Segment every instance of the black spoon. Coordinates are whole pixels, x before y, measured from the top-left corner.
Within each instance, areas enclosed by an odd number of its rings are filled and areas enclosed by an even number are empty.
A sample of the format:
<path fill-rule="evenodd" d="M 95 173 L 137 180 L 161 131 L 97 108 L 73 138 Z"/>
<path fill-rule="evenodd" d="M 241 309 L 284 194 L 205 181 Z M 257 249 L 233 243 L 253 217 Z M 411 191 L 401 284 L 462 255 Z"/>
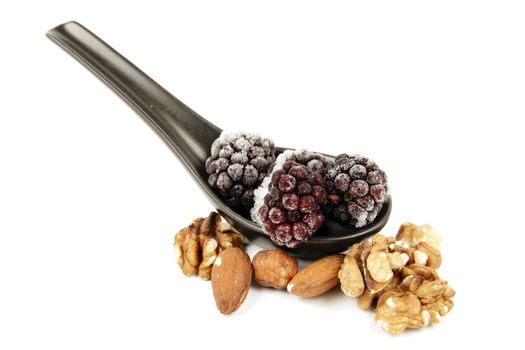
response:
<path fill-rule="evenodd" d="M 220 134 L 222 130 L 197 114 L 173 96 L 134 65 L 87 29 L 77 22 L 68 22 L 50 30 L 46 35 L 81 63 L 107 85 L 129 105 L 147 122 L 172 150 L 220 214 L 236 229 L 247 236 L 251 242 L 265 248 L 271 248 L 275 246 L 259 225 L 228 207 L 222 200 L 207 184 L 207 176 L 204 165 L 212 143 Z M 380 231 L 388 220 L 391 210 L 391 201 L 389 197 L 378 216 L 371 225 L 358 229 L 347 227 L 328 221 L 320 232 L 296 249 L 283 248 L 294 256 L 306 258 L 316 258 L 345 251 L 351 245 Z M 278 152 L 282 152 L 286 148 L 278 148 Z"/>

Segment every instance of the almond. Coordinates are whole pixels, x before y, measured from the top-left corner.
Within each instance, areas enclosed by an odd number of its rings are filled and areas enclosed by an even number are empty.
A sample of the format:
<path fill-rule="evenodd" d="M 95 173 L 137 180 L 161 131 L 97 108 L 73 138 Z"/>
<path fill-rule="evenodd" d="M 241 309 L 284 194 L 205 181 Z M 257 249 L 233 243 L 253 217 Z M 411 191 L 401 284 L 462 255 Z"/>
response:
<path fill-rule="evenodd" d="M 212 268 L 211 284 L 216 304 L 220 312 L 224 314 L 230 314 L 238 309 L 243 302 L 247 294 L 251 283 L 252 269 L 249 256 L 242 250 L 238 248 L 228 248 L 220 253 L 217 257 Z"/>
<path fill-rule="evenodd" d="M 254 278 L 257 284 L 266 287 L 270 287 L 278 289 L 285 289 L 289 281 L 297 274 L 298 268 L 298 264 L 297 260 L 289 255 L 281 249 L 261 250 L 254 257 L 252 263 L 254 271 Z"/>
<path fill-rule="evenodd" d="M 339 284 L 338 274 L 344 259 L 344 255 L 333 255 L 321 259 L 314 262 L 296 274 L 294 278 L 288 283 L 287 290 L 292 294 L 303 297 L 314 297 L 325 293 Z"/>

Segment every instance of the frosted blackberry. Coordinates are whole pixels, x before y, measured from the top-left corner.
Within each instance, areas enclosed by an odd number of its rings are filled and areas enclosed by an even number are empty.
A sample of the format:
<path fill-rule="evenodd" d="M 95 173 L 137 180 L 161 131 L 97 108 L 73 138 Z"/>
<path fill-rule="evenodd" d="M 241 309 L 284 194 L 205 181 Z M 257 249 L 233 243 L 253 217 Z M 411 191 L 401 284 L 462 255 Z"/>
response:
<path fill-rule="evenodd" d="M 360 155 L 355 155 L 341 154 L 335 158 L 334 163 L 328 167 L 324 178 L 328 195 L 328 199 L 323 209 L 326 214 L 331 218 L 341 223 L 353 225 L 357 228 L 365 226 L 373 222 L 377 216 L 388 196 L 388 188 L 387 177 L 384 171 L 379 168 L 376 163 Z"/>
<path fill-rule="evenodd" d="M 211 187 L 216 190 L 229 206 L 235 209 L 244 209 L 248 211 L 253 207 L 253 197 L 254 189 L 259 186 L 268 173 L 271 171 L 275 158 L 275 144 L 270 140 L 257 135 L 245 133 L 225 133 L 223 132 L 219 138 L 214 141 L 211 147 L 211 155 L 206 161 L 205 166 L 208 176 L 208 182 Z"/>
<path fill-rule="evenodd" d="M 252 210 L 252 218 L 262 226 L 264 230 L 277 245 L 295 248 L 312 236 L 324 223 L 325 217 L 321 209 L 327 200 L 327 194 L 324 188 L 324 179 L 320 174 L 316 173 L 308 166 L 295 161 L 287 160 L 285 156 L 281 155 L 277 159 L 274 171 L 255 192 L 256 204 Z"/>
<path fill-rule="evenodd" d="M 314 172 L 324 175 L 330 163 L 330 162 L 324 155 L 306 150 L 303 149 L 294 151 L 290 150 L 283 152 L 283 154 L 286 158 L 286 160 L 294 161 L 301 164 L 305 165 Z"/>

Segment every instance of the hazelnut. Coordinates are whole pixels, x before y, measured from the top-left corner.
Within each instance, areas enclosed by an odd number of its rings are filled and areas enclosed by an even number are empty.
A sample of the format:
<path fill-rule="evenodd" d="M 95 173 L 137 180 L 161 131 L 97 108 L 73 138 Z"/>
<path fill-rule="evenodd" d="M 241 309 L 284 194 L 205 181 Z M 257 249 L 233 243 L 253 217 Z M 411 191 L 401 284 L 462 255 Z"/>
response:
<path fill-rule="evenodd" d="M 254 271 L 254 278 L 257 284 L 266 287 L 270 287 L 278 289 L 285 289 L 289 281 L 297 274 L 298 268 L 298 264 L 297 260 L 289 255 L 284 251 L 280 249 L 274 249 L 270 250 L 264 250 L 257 253 L 253 259 L 252 264 Z"/>

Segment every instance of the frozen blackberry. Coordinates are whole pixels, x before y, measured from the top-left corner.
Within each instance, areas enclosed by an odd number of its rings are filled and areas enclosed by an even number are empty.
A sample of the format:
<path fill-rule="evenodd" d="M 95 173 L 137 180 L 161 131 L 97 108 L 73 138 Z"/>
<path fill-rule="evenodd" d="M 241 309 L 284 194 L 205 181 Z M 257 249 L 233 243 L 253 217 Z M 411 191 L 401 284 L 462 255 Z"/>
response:
<path fill-rule="evenodd" d="M 293 161 L 305 165 L 309 168 L 314 172 L 318 173 L 324 176 L 330 163 L 330 162 L 324 155 L 317 153 L 302 149 L 303 150 L 287 150 L 282 153 L 286 160 Z"/>
<path fill-rule="evenodd" d="M 377 216 L 388 196 L 388 188 L 387 177 L 384 171 L 379 168 L 376 163 L 360 155 L 355 155 L 341 154 L 335 158 L 334 163 L 328 167 L 325 176 L 326 187 L 328 194 L 328 200 L 326 204 L 323 208 L 327 216 L 341 223 L 353 225 L 357 228 L 365 226 L 373 222 Z"/>
<path fill-rule="evenodd" d="M 327 199 L 327 195 L 324 185 L 324 180 L 322 176 L 311 169 L 306 165 L 290 160 L 286 160 L 284 156 L 280 155 L 276 162 L 275 168 L 271 175 L 267 177 L 261 186 L 255 190 L 255 198 L 256 204 L 252 210 L 252 218 L 262 226 L 264 230 L 277 245 L 295 248 L 312 236 L 324 223 L 325 217 L 321 209 Z"/>
<path fill-rule="evenodd" d="M 254 189 L 258 187 L 266 176 L 272 169 L 275 158 L 275 144 L 270 140 L 257 135 L 245 133 L 238 133 L 232 134 L 223 132 L 219 138 L 214 141 L 211 147 L 211 156 L 207 159 L 205 164 L 209 185 L 216 190 L 229 206 L 235 209 L 245 209 L 248 211 L 253 207 L 253 197 Z"/>

